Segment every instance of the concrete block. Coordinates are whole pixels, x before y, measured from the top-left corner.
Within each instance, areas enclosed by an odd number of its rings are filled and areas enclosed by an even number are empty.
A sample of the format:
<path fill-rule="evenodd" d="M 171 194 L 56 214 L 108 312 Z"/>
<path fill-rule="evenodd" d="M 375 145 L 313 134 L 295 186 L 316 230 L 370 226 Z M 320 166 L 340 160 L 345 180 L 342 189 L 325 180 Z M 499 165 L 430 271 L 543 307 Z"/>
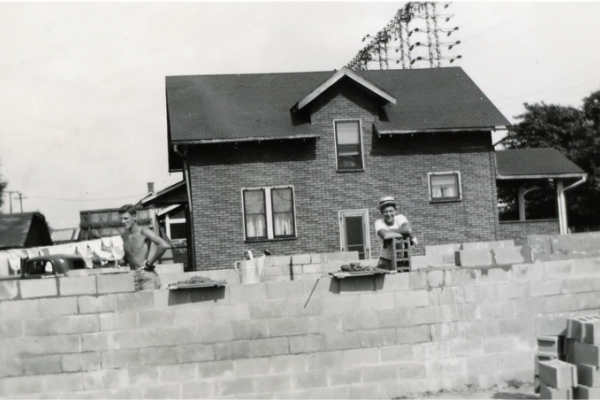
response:
<path fill-rule="evenodd" d="M 196 379 L 196 365 L 192 364 L 183 364 L 179 365 L 175 364 L 176 365 L 163 365 L 158 367 L 158 370 L 160 382 L 168 383 L 173 382 L 179 382 L 192 381 Z"/>
<path fill-rule="evenodd" d="M 96 333 L 85 333 L 81 335 L 82 351 L 97 351 L 110 350 L 114 348 L 113 333 L 111 332 L 98 332 Z"/>
<path fill-rule="evenodd" d="M 249 394 L 253 393 L 254 389 L 254 380 L 249 377 L 247 378 L 238 378 L 230 380 L 219 380 L 217 384 L 217 390 L 216 388 L 217 397 L 226 397 L 241 398 L 245 398 L 245 394 Z"/>
<path fill-rule="evenodd" d="M 481 273 L 480 281 L 482 285 L 490 284 L 507 283 L 512 280 L 512 272 L 510 267 L 495 267 L 491 268 L 483 269 L 482 268 Z"/>
<path fill-rule="evenodd" d="M 267 294 L 265 284 L 253 284 L 251 285 L 238 285 L 229 287 L 229 294 L 233 302 L 239 303 L 244 302 L 248 303 L 250 302 L 267 301 Z"/>
<path fill-rule="evenodd" d="M 348 296 L 333 297 L 323 298 L 323 302 L 322 306 L 323 310 L 323 314 L 343 314 L 350 313 L 354 312 L 359 309 L 360 305 L 359 295 L 346 295 Z"/>
<path fill-rule="evenodd" d="M 489 354 L 475 355 L 467 358 L 467 373 L 470 375 L 479 375 L 493 373 L 498 371 L 499 365 L 499 361 L 498 354 L 494 353 Z"/>
<path fill-rule="evenodd" d="M 85 333 L 98 332 L 100 329 L 98 315 L 94 314 L 82 315 L 64 316 L 60 317 L 57 324 L 56 331 L 58 334 Z"/>
<path fill-rule="evenodd" d="M 131 385 L 144 385 L 153 384 L 159 381 L 159 374 L 157 366 L 142 366 L 138 367 L 133 367 L 121 369 L 127 373 L 127 379 Z"/>
<path fill-rule="evenodd" d="M 278 337 L 276 338 L 272 338 L 258 339 L 251 341 L 251 345 L 250 354 L 251 357 L 265 357 L 285 354 L 289 354 L 290 350 L 288 341 L 288 337 Z"/>
<path fill-rule="evenodd" d="M 358 251 L 347 251 L 349 252 L 345 252 L 345 260 L 348 261 L 359 261 L 359 255 Z"/>
<path fill-rule="evenodd" d="M 406 327 L 413 326 L 414 323 L 413 318 L 414 309 L 406 308 L 397 308 L 389 310 L 381 310 L 376 312 L 378 323 L 378 328 L 397 327 Z"/>
<path fill-rule="evenodd" d="M 142 395 L 144 399 L 172 399 L 181 397 L 180 390 L 181 386 L 178 384 L 162 384 L 158 385 L 154 384 L 155 385 L 146 385 L 142 390 Z"/>
<path fill-rule="evenodd" d="M 491 267 L 493 265 L 493 261 L 492 254 L 490 250 L 485 249 L 483 250 L 464 250 L 455 252 L 455 264 L 464 268 Z"/>
<path fill-rule="evenodd" d="M 270 336 L 269 320 L 262 319 L 260 320 L 256 320 L 234 321 L 231 323 L 233 334 L 234 340 L 242 340 L 255 339 L 266 338 Z"/>
<path fill-rule="evenodd" d="M 225 341 L 232 341 L 234 338 L 232 323 L 213 323 L 215 324 L 205 325 L 200 327 L 196 330 L 191 330 L 193 336 L 195 331 L 196 338 L 194 342 L 205 343 L 213 343 Z M 184 330 L 181 334 L 187 334 Z"/>
<path fill-rule="evenodd" d="M 62 371 L 61 364 L 61 355 L 42 355 L 40 356 L 32 356 L 23 358 L 23 366 L 25 375 L 41 375 L 46 374 L 59 373 Z"/>
<path fill-rule="evenodd" d="M 559 261 L 548 261 L 544 262 L 545 276 L 549 279 L 568 279 L 573 276 L 575 261 L 573 260 L 561 260 Z"/>
<path fill-rule="evenodd" d="M 576 368 L 574 365 L 555 359 L 556 360 L 541 361 L 538 365 L 538 373 L 540 382 L 547 386 L 557 389 L 569 388 L 577 386 L 577 373 Z"/>
<path fill-rule="evenodd" d="M 267 302 L 252 303 L 248 305 L 251 320 L 259 319 L 278 318 L 287 316 L 286 302 L 282 301 L 265 301 Z"/>
<path fill-rule="evenodd" d="M 540 382 L 540 399 L 573 399 L 574 397 L 573 388 L 567 388 L 557 389 L 550 387 L 546 385 L 542 382 Z"/>
<path fill-rule="evenodd" d="M 328 260 L 323 260 L 323 259 L 319 253 L 312 253 L 310 254 L 311 258 L 311 264 L 319 264 L 325 261 L 325 262 Z"/>
<path fill-rule="evenodd" d="M 276 266 L 289 266 L 291 263 L 291 256 L 287 256 L 283 255 L 285 256 L 273 256 L 269 257 L 271 260 L 273 264 L 271 265 Z"/>
<path fill-rule="evenodd" d="M 309 299 L 294 299 L 286 300 L 285 305 L 286 305 L 287 315 L 290 317 L 304 316 L 321 315 L 322 311 L 322 298 L 318 297 L 312 297 Z"/>
<path fill-rule="evenodd" d="M 428 289 L 428 278 L 427 271 L 420 270 L 418 271 L 409 271 L 409 285 L 410 289 L 414 290 L 423 289 Z"/>
<path fill-rule="evenodd" d="M 216 398 L 215 389 L 216 385 L 216 381 L 204 382 L 206 381 L 195 381 L 193 382 L 184 382 L 181 384 L 182 390 L 182 399 L 199 399 L 203 398 L 207 399 Z"/>
<path fill-rule="evenodd" d="M 443 245 L 435 245 L 425 246 L 425 253 L 427 256 L 442 255 L 449 254 L 453 254 L 457 251 L 461 250 L 461 244 L 445 244 Z"/>
<path fill-rule="evenodd" d="M 50 279 L 42 279 L 20 280 L 19 282 L 21 297 L 23 299 L 42 297 L 49 297 L 58 295 L 58 278 L 52 278 Z"/>
<path fill-rule="evenodd" d="M 290 281 L 288 282 L 266 283 L 267 298 L 271 300 L 278 299 L 303 298 L 304 287 L 304 283 L 301 281 Z"/>
<path fill-rule="evenodd" d="M 308 264 L 306 265 L 302 265 L 302 274 L 320 274 L 322 273 L 321 266 L 318 264 Z"/>
<path fill-rule="evenodd" d="M 297 254 L 291 256 L 291 263 L 294 265 L 310 264 L 311 262 L 311 255 L 309 254 Z"/>
<path fill-rule="evenodd" d="M 512 282 L 505 284 L 500 284 L 496 286 L 496 294 L 498 300 L 504 300 L 511 299 L 526 298 L 530 297 L 529 294 L 529 288 L 530 290 L 529 282 Z"/>
<path fill-rule="evenodd" d="M 458 320 L 460 316 L 457 308 L 452 306 L 443 306 L 418 307 L 413 310 L 413 321 L 415 325 L 432 324 L 449 322 Z"/>
<path fill-rule="evenodd" d="M 366 294 L 361 294 L 359 297 L 360 311 L 371 311 L 378 310 L 393 309 L 395 304 L 395 300 L 394 293 L 390 292 L 384 292 L 380 293 Z"/>
<path fill-rule="evenodd" d="M 562 287 L 563 281 L 559 279 L 553 279 L 555 280 L 532 281 L 530 283 L 530 296 L 534 297 L 541 296 L 545 296 L 558 295 L 562 293 Z"/>
<path fill-rule="evenodd" d="M 466 324 L 461 321 L 455 322 L 436 324 L 432 324 L 430 327 L 432 341 L 442 341 L 460 338 L 466 338 Z"/>
<path fill-rule="evenodd" d="M 585 320 L 583 323 L 583 342 L 587 344 L 600 344 L 600 317 L 589 320 Z"/>
<path fill-rule="evenodd" d="M 511 240 L 485 241 L 487 242 L 476 242 L 462 243 L 462 250 L 477 250 L 488 249 L 509 248 L 514 247 L 514 242 L 511 238 Z"/>
<path fill-rule="evenodd" d="M 168 347 L 158 347 L 140 348 L 140 353 L 142 365 L 153 365 L 170 364 L 174 364 L 178 362 L 178 355 L 175 350 L 175 347 L 172 346 Z"/>
<path fill-rule="evenodd" d="M 138 327 L 142 329 L 151 328 L 163 328 L 172 327 L 176 326 L 175 321 L 176 314 L 172 310 L 166 309 L 153 309 L 151 310 L 144 310 L 138 312 Z"/>
<path fill-rule="evenodd" d="M 19 293 L 19 280 L 11 280 L 9 281 L 0 281 L 0 301 L 12 300 L 18 297 Z"/>
<path fill-rule="evenodd" d="M 397 339 L 396 332 L 395 328 L 383 328 L 385 329 L 380 329 L 364 331 L 359 331 L 361 343 L 361 346 L 365 348 L 375 348 L 381 346 L 388 346 L 395 345 Z"/>
<path fill-rule="evenodd" d="M 577 305 L 578 310 L 590 312 L 592 310 L 600 308 L 600 297 L 594 292 L 589 292 L 585 293 L 582 293 L 570 295 L 566 295 L 576 299 Z"/>
<path fill-rule="evenodd" d="M 409 327 L 403 328 L 397 328 L 396 331 L 397 337 L 396 344 L 405 344 L 418 343 L 429 342 L 430 340 L 429 325 L 422 325 L 420 326 Z"/>
<path fill-rule="evenodd" d="M 287 318 L 283 318 L 271 319 L 269 322 L 270 332 L 270 336 L 274 337 L 279 336 L 290 336 L 306 334 L 308 332 L 307 319 L 303 317 L 289 317 Z"/>
<path fill-rule="evenodd" d="M 154 307 L 154 296 L 153 291 L 137 291 L 139 292 L 121 293 L 116 293 L 117 305 L 117 309 L 120 313 L 128 311 L 136 311 L 150 309 Z M 124 278 L 123 281 L 127 281 Z"/>
<path fill-rule="evenodd" d="M 259 376 L 254 378 L 254 390 L 256 394 L 265 393 L 272 393 L 289 391 L 291 388 L 291 382 L 289 376 Z M 261 395 L 257 398 L 263 398 Z"/>
<path fill-rule="evenodd" d="M 296 372 L 302 372 L 307 370 L 307 361 L 308 355 L 301 353 L 297 354 L 283 355 L 271 357 L 271 367 L 272 373 L 277 374 L 284 374 Z M 290 338 L 290 348 L 291 348 L 292 340 L 299 338 Z M 313 353 L 316 355 L 321 353 Z"/>
<path fill-rule="evenodd" d="M 596 323 L 600 323 L 600 316 L 596 315 L 585 315 L 583 316 L 578 316 L 569 318 L 567 322 L 567 330 L 566 337 L 568 338 L 577 340 L 586 343 L 590 343 L 590 341 L 586 341 L 585 336 L 588 331 L 583 325 L 587 323 L 593 325 Z M 589 331 L 590 333 L 594 332 L 594 328 L 590 327 Z M 592 337 L 591 341 L 595 340 Z"/>
<path fill-rule="evenodd" d="M 290 353 L 296 354 L 315 353 L 321 352 L 326 350 L 327 346 L 325 339 L 325 335 L 305 335 L 301 336 L 289 337 Z"/>
<path fill-rule="evenodd" d="M 580 384 L 580 385 L 574 388 L 574 398 L 577 399 L 595 399 L 600 398 L 600 387 L 589 387 Z"/>
<path fill-rule="evenodd" d="M 588 292 L 593 292 L 594 290 L 593 280 L 588 277 L 579 277 L 581 278 L 568 279 L 564 279 L 562 287 L 562 293 L 567 294 L 579 293 Z"/>
<path fill-rule="evenodd" d="M 543 264 L 535 263 L 526 263 L 528 264 L 512 265 L 512 271 L 513 280 L 518 281 L 540 281 L 544 279 L 544 269 Z"/>
<path fill-rule="evenodd" d="M 63 298 L 51 298 L 40 301 L 40 309 L 41 315 L 47 316 L 60 315 L 72 315 L 78 313 L 77 297 L 65 297 Z"/>
<path fill-rule="evenodd" d="M 292 390 L 296 391 L 306 389 L 321 387 L 327 387 L 327 376 L 320 371 L 312 371 L 306 372 L 296 373 L 290 376 L 292 386 Z"/>
<path fill-rule="evenodd" d="M 464 298 L 466 303 L 480 303 L 492 301 L 496 300 L 496 287 L 491 285 L 484 286 L 474 286 L 464 287 Z"/>
<path fill-rule="evenodd" d="M 376 313 L 365 312 L 363 313 L 359 313 L 347 314 L 343 315 L 343 329 L 346 331 L 364 330 L 375 329 L 379 327 L 379 321 L 378 317 Z"/>
<path fill-rule="evenodd" d="M 532 254 L 532 250 L 530 246 L 519 246 L 515 247 L 496 248 L 492 250 L 494 256 L 495 264 L 498 265 L 509 265 L 526 263 L 530 263 L 533 261 Z"/>
<path fill-rule="evenodd" d="M 215 354 L 213 345 L 201 344 L 188 344 L 176 346 L 175 351 L 177 354 L 177 362 L 182 363 L 196 362 L 213 361 L 215 360 Z"/>
<path fill-rule="evenodd" d="M 325 349 L 328 351 L 344 350 L 351 349 L 356 349 L 361 347 L 361 341 L 360 332 L 354 332 L 332 333 L 328 335 L 325 335 Z"/>
<path fill-rule="evenodd" d="M 127 369 L 121 369 L 119 370 L 110 370 L 86 371 L 82 373 L 83 379 L 83 386 L 85 390 L 98 390 L 108 388 L 123 388 L 129 384 L 129 377 Z M 130 374 L 131 370 L 129 370 Z"/>
<path fill-rule="evenodd" d="M 123 273 L 102 274 L 96 276 L 97 282 L 98 294 L 116 293 L 133 292 L 135 291 L 134 282 L 134 272 L 121 272 Z"/>
<path fill-rule="evenodd" d="M 551 355 L 557 358 L 564 354 L 565 346 L 565 336 L 537 336 L 537 348 L 539 353 L 543 353 L 545 355 Z"/>
<path fill-rule="evenodd" d="M 21 321 L 9 320 L 0 321 L 0 340 L 5 339 L 18 337 L 22 336 L 24 332 L 23 325 Z"/>
<path fill-rule="evenodd" d="M 188 307 L 182 307 L 184 308 L 167 309 L 163 311 L 173 314 L 174 321 L 172 326 L 192 326 L 206 324 L 214 323 L 214 307 L 196 307 L 192 308 Z M 141 313 L 145 313 L 148 311 L 141 311 L 138 315 L 139 317 Z M 153 310 L 149 310 L 148 312 L 155 311 Z"/>
<path fill-rule="evenodd" d="M 430 257 L 423 255 L 417 255 L 411 257 L 411 261 L 410 270 L 413 271 L 424 269 L 429 267 L 430 261 Z"/>
<path fill-rule="evenodd" d="M 248 306 L 245 302 L 241 304 L 233 304 L 229 305 L 227 304 L 214 306 L 213 310 L 215 322 L 222 322 L 241 321 L 250 319 L 250 312 Z"/>
<path fill-rule="evenodd" d="M 269 356 L 264 358 L 260 358 L 244 359 L 234 360 L 234 369 L 236 376 L 242 377 L 258 375 L 268 375 L 271 367 L 271 362 Z"/>
<path fill-rule="evenodd" d="M 234 378 L 234 367 L 233 360 L 222 360 L 224 361 L 207 362 L 199 363 L 197 367 L 198 369 L 198 378 L 202 379 L 215 378 Z"/>
<path fill-rule="evenodd" d="M 138 316 L 136 312 L 129 312 L 119 313 L 110 312 L 106 313 L 101 313 L 97 314 L 100 322 L 100 327 L 102 331 L 121 330 L 128 330 L 137 329 L 137 320 Z"/>
<path fill-rule="evenodd" d="M 95 276 L 84 276 L 80 277 L 67 277 L 59 278 L 58 282 L 60 289 L 60 295 L 63 296 L 92 295 L 98 293 Z"/>
<path fill-rule="evenodd" d="M 113 312 L 117 310 L 117 304 L 116 297 L 113 293 L 108 295 L 94 296 L 78 296 L 77 298 L 79 310 L 79 313 L 84 314 L 92 313 Z"/>
<path fill-rule="evenodd" d="M 600 366 L 600 346 L 597 345 L 585 344 L 575 340 L 574 345 L 574 355 L 573 359 L 575 364 L 585 364 L 597 367 Z"/>
<path fill-rule="evenodd" d="M 120 349 L 131 348 L 139 348 L 157 346 L 157 334 L 156 330 L 137 330 L 135 331 L 118 331 L 113 333 L 113 339 L 116 348 Z"/>
<path fill-rule="evenodd" d="M 396 366 L 390 365 L 381 365 L 379 366 L 370 366 L 361 368 L 362 378 L 362 382 L 367 383 L 372 383 L 386 381 L 396 381 L 398 378 L 398 370 Z"/>
<path fill-rule="evenodd" d="M 236 360 L 242 358 L 246 358 L 250 357 L 251 352 L 250 343 L 252 343 L 248 340 L 237 340 L 232 342 L 216 343 L 213 345 L 215 354 L 215 360 Z"/>
<path fill-rule="evenodd" d="M 581 277 L 597 277 L 600 273 L 600 257 L 595 257 L 593 258 L 588 258 L 578 259 L 575 263 L 575 275 Z"/>
<path fill-rule="evenodd" d="M 431 288 L 436 288 L 442 286 L 444 282 L 444 271 L 440 270 L 434 270 L 430 271 L 427 271 L 428 283 L 428 287 Z"/>
<path fill-rule="evenodd" d="M 454 286 L 455 287 L 434 288 L 429 291 L 429 300 L 426 304 L 422 304 L 422 306 L 431 305 L 435 306 L 444 305 L 456 305 L 465 303 L 464 294 L 464 290 L 462 287 L 458 287 Z"/>
<path fill-rule="evenodd" d="M 444 269 L 444 281 L 443 286 L 446 287 L 458 286 L 466 288 L 467 287 L 474 287 L 479 285 L 480 280 L 482 272 L 480 269 L 466 269 L 455 268 L 451 269 Z"/>
<path fill-rule="evenodd" d="M 2 384 L 5 395 L 1 397 L 11 397 L 22 396 L 26 398 L 28 394 L 42 393 L 44 389 L 44 379 L 37 376 L 20 376 L 16 377 L 7 377 L 2 379 Z"/>
<path fill-rule="evenodd" d="M 59 392 L 68 393 L 72 393 L 83 390 L 83 381 L 81 373 L 63 373 L 61 374 L 57 374 L 47 375 L 43 376 L 44 384 L 46 393 L 53 393 Z"/>

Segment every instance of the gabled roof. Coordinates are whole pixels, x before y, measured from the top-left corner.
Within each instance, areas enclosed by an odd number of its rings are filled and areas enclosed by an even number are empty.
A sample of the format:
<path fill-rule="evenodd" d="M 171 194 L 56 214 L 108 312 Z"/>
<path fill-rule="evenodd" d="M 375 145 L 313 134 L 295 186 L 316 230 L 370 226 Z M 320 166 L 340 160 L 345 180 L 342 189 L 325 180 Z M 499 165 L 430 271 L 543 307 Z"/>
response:
<path fill-rule="evenodd" d="M 35 212 L 30 212 L 19 214 L 0 214 L 0 248 L 19 248 L 29 246 L 28 239 L 35 236 L 37 240 L 31 245 L 51 245 L 52 242 L 47 224 L 45 218 L 42 214 Z M 38 229 L 40 232 L 31 232 L 33 229 Z"/>
<path fill-rule="evenodd" d="M 584 171 L 554 148 L 533 148 L 529 149 L 517 149 L 495 151 L 497 174 L 497 179 L 531 179 L 554 178 L 580 178 L 587 175 Z"/>
<path fill-rule="evenodd" d="M 181 76 L 167 77 L 166 82 L 169 145 L 229 141 L 260 140 L 311 137 L 317 136 L 308 119 L 299 118 L 292 111 L 294 105 L 309 102 L 319 90 L 349 79 L 355 84 L 360 80 L 363 87 L 373 92 L 378 91 L 377 97 L 381 99 L 386 94 L 396 99 L 396 105 L 389 104 L 383 108 L 385 114 L 383 120 L 375 125 L 378 133 L 395 133 L 450 129 L 481 130 L 510 125 L 506 119 L 460 67 L 425 69 L 356 71 L 351 73 L 331 72 L 314 72 L 267 74 Z"/>
<path fill-rule="evenodd" d="M 162 206 L 176 204 L 186 203 L 188 199 L 187 198 L 187 190 L 185 181 L 180 181 L 150 196 L 148 196 L 141 200 L 141 204 L 145 207 L 153 204 L 158 206 Z"/>
<path fill-rule="evenodd" d="M 396 100 L 393 96 L 359 75 L 345 67 L 333 75 L 303 98 L 292 108 L 294 112 L 299 111 L 316 99 L 316 98 L 343 78 L 347 77 L 369 91 L 378 96 L 385 101 L 396 105 Z"/>

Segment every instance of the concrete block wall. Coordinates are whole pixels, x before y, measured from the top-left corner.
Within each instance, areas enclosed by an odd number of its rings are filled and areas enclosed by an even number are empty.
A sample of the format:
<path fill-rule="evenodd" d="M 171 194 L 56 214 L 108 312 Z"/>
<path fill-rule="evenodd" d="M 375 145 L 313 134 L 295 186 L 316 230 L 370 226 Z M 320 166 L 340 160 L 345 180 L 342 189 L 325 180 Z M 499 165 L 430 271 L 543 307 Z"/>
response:
<path fill-rule="evenodd" d="M 591 314 L 600 310 L 600 258 L 551 261 L 494 268 L 427 270 L 392 275 L 335 280 L 330 277 L 196 290 L 133 292 L 125 280 L 132 278 L 132 273 L 60 279 L 60 287 L 80 287 L 63 281 L 86 279 L 96 281 L 96 293 L 58 292 L 59 296 L 1 299 L 0 309 L 0 379 L 0 397 L 107 398 L 388 398 L 472 384 L 486 388 L 510 379 L 532 380 L 536 347 L 535 315 Z M 47 296 L 46 281 L 29 282 L 29 292 Z"/>

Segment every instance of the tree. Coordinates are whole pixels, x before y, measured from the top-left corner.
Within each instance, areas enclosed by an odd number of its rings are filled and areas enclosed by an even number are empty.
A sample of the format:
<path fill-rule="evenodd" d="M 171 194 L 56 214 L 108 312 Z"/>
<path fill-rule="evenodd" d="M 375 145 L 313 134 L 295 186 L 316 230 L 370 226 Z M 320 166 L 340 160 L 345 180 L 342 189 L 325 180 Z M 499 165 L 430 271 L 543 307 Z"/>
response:
<path fill-rule="evenodd" d="M 542 103 L 531 104 L 525 103 L 526 112 L 516 117 L 519 121 L 509 131 L 503 143 L 505 147 L 509 149 L 551 147 L 555 148 L 581 168 L 588 174 L 588 181 L 583 185 L 572 191 L 567 192 L 569 223 L 575 231 L 596 230 L 600 228 L 600 90 L 584 98 L 582 107 L 578 108 Z M 533 207 L 548 207 L 540 204 Z"/>

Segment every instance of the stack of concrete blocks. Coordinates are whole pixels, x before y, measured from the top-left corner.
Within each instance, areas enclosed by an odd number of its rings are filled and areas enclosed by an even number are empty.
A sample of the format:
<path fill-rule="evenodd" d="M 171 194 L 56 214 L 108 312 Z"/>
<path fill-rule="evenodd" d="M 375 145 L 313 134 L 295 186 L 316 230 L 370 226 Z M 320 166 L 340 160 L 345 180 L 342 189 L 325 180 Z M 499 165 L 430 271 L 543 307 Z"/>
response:
<path fill-rule="evenodd" d="M 536 379 L 536 387 L 541 399 L 591 399 L 600 397 L 600 316 L 596 315 L 566 316 L 538 318 L 536 322 L 537 331 L 553 335 L 538 336 L 538 352 L 535 369 Z"/>
<path fill-rule="evenodd" d="M 498 241 L 464 243 L 460 244 L 453 244 L 430 246 L 425 246 L 425 256 L 413 256 L 411 260 L 411 268 L 415 270 L 427 268 L 445 268 L 457 266 L 465 268 L 473 268 L 490 267 L 528 263 L 533 261 L 532 254 L 532 250 L 530 246 L 515 246 L 513 240 L 502 240 Z"/>
<path fill-rule="evenodd" d="M 527 244 L 532 247 L 534 258 L 541 261 L 563 259 L 587 258 L 600 256 L 600 232 L 583 233 L 564 235 L 535 235 L 527 237 Z"/>

